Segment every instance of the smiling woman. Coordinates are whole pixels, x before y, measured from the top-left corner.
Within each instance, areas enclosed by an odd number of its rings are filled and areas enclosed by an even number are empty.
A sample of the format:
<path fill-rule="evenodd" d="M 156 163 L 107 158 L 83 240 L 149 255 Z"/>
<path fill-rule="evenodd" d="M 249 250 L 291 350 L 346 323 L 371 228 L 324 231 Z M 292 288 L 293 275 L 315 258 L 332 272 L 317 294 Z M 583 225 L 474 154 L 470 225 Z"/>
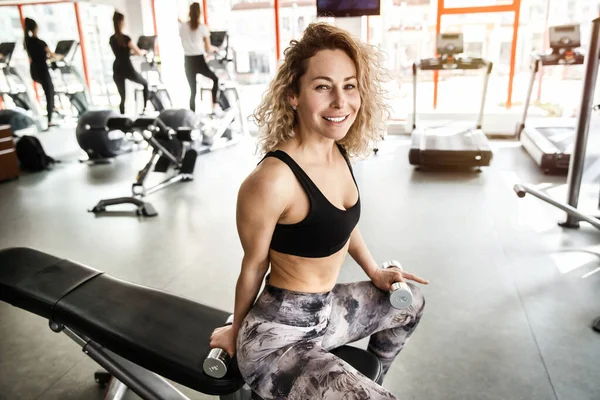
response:
<path fill-rule="evenodd" d="M 311 106 L 318 106 L 309 99 L 319 102 L 331 101 L 337 90 L 335 83 L 344 83 L 343 90 L 349 95 L 348 100 L 360 98 L 355 111 L 346 122 L 344 135 L 336 140 L 345 148 L 351 158 L 369 155 L 369 145 L 381 138 L 389 112 L 385 104 L 382 83 L 388 80 L 388 73 L 381 65 L 381 55 L 376 48 L 356 40 L 346 31 L 324 23 L 316 23 L 308 26 L 301 41 L 292 41 L 290 47 L 284 52 L 285 58 L 254 115 L 259 128 L 259 138 L 262 152 L 266 153 L 276 148 L 295 134 L 303 125 L 300 118 L 308 117 L 308 111 L 300 109 L 296 112 L 298 96 L 304 95 Z M 346 117 L 339 112 L 331 114 L 332 110 L 328 110 L 321 116 Z M 326 76 L 319 72 L 330 70 L 336 76 Z M 314 76 L 307 76 L 310 62 L 316 68 L 310 71 Z M 311 97 L 310 90 L 315 90 L 323 95 Z M 341 74 L 340 66 L 346 66 L 347 75 Z M 340 81 L 333 82 L 334 77 Z"/>
<path fill-rule="evenodd" d="M 396 268 L 382 269 L 372 257 L 358 228 L 361 211 L 360 195 L 350 162 L 350 156 L 364 156 L 383 128 L 386 114 L 381 86 L 383 75 L 377 51 L 338 28 L 321 23 L 309 25 L 300 41 L 293 41 L 256 114 L 260 132 L 260 141 L 265 157 L 240 186 L 237 207 L 237 226 L 244 253 L 240 274 L 237 281 L 233 325 L 214 330 L 209 346 L 222 349 L 232 356 L 237 353 L 238 368 L 247 384 L 263 399 L 297 399 L 306 398 L 331 399 L 395 399 L 390 393 L 329 351 L 371 335 L 368 350 L 381 361 L 383 377 L 416 328 L 422 316 L 425 300 L 418 287 L 410 283 L 413 299 L 412 306 L 399 311 L 390 306 L 388 294 L 393 284 L 407 279 L 426 284 L 426 280 Z M 345 284 L 335 284 L 347 253 L 361 266 L 369 280 Z M 263 279 L 266 287 L 257 299 Z"/>

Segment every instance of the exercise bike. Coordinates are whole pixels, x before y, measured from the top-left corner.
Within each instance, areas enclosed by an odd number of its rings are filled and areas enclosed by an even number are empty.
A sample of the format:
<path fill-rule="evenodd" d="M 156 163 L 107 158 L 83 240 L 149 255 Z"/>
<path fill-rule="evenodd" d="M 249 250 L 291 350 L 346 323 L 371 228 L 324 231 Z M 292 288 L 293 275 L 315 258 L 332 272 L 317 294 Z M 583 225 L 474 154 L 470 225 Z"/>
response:
<path fill-rule="evenodd" d="M 16 42 L 4 42 L 0 44 L 0 97 L 2 101 L 4 109 L 0 110 L 0 124 L 6 124 L 11 125 L 13 132 L 26 133 L 32 133 L 36 130 L 42 130 L 41 121 L 41 112 L 34 96 L 30 85 L 26 84 L 25 80 L 16 68 L 11 63 L 16 46 Z"/>
<path fill-rule="evenodd" d="M 217 97 L 219 105 L 223 111 L 222 115 L 216 115 L 212 113 L 199 115 L 199 128 L 201 135 L 201 146 L 197 148 L 198 153 L 202 154 L 239 143 L 245 137 L 249 135 L 242 113 L 238 87 L 230 72 L 230 63 L 234 63 L 233 52 L 229 45 L 229 37 L 226 31 L 212 31 L 210 38 L 211 44 L 218 49 L 207 62 L 208 66 L 219 77 L 219 87 Z M 204 92 L 212 92 L 212 81 L 210 86 L 200 86 L 200 98 L 202 101 Z"/>
<path fill-rule="evenodd" d="M 160 70 L 161 64 L 160 58 L 156 55 L 155 48 L 157 37 L 155 34 L 154 36 L 140 36 L 137 43 L 138 49 L 146 51 L 140 67 L 141 74 L 148 83 L 149 93 L 149 99 L 148 99 L 155 111 L 161 112 L 172 107 L 172 102 L 169 94 L 164 84 Z M 143 89 L 138 87 L 135 91 L 136 112 L 141 113 L 143 109 Z"/>
<path fill-rule="evenodd" d="M 54 53 L 62 57 L 60 59 L 48 61 L 55 88 L 55 94 L 58 98 L 58 102 L 63 110 L 69 109 L 64 103 L 64 98 L 66 98 L 70 104 L 75 110 L 78 117 L 82 115 L 88 110 L 90 102 L 90 95 L 88 91 L 86 83 L 81 75 L 73 65 L 73 62 L 79 46 L 79 42 L 72 40 L 62 40 L 57 43 Z"/>
<path fill-rule="evenodd" d="M 107 206 L 123 204 L 132 204 L 137 207 L 136 214 L 149 217 L 159 215 L 150 203 L 144 201 L 145 197 L 176 182 L 193 180 L 193 173 L 197 156 L 197 152 L 192 148 L 191 144 L 195 139 L 196 130 L 189 126 L 184 126 L 176 122 L 185 120 L 192 111 L 174 109 L 165 111 L 155 118 L 151 117 L 141 117 L 134 120 L 124 117 L 116 117 L 108 119 L 106 127 L 110 130 L 119 130 L 123 132 L 139 132 L 153 149 L 150 159 L 144 167 L 138 172 L 136 180 L 132 186 L 132 196 L 106 199 L 101 200 L 89 211 L 98 214 L 106 211 Z M 176 172 L 171 177 L 156 185 L 148 188 L 145 187 L 145 181 L 151 171 L 166 173 L 171 168 Z"/>

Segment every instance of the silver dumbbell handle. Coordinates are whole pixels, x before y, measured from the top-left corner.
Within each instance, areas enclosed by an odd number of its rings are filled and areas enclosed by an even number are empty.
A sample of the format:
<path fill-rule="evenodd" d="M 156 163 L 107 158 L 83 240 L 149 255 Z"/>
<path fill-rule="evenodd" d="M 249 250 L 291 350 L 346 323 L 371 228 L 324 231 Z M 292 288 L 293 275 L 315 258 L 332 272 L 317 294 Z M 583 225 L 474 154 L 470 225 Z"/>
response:
<path fill-rule="evenodd" d="M 218 348 L 212 348 L 203 363 L 203 370 L 207 375 L 218 379 L 223 377 L 226 375 L 231 358 L 227 352 L 222 349 Z M 231 325 L 233 322 L 233 315 L 230 315 L 226 322 L 223 326 Z"/>
<path fill-rule="evenodd" d="M 389 297 L 391 305 L 395 308 L 401 310 L 409 307 L 412 303 L 413 298 L 412 293 L 409 286 L 404 282 L 397 282 L 393 283 L 389 292 Z M 382 268 L 385 269 L 394 266 L 398 268 L 402 271 L 402 267 L 399 261 L 395 260 L 390 260 L 382 263 Z"/>

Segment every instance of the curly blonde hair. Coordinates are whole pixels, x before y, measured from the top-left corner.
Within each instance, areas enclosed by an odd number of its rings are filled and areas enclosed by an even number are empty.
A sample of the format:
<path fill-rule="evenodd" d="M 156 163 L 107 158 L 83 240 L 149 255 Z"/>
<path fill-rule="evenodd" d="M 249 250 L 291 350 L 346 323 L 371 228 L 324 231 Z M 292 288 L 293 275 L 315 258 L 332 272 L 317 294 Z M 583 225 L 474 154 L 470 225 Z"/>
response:
<path fill-rule="evenodd" d="M 388 74 L 384 69 L 381 62 L 381 55 L 375 47 L 368 45 L 353 37 L 346 31 L 326 23 L 311 23 L 306 29 L 300 41 L 292 40 L 289 47 L 284 52 L 284 59 L 261 101 L 253 116 L 259 128 L 258 146 L 263 154 L 274 150 L 282 143 L 293 137 L 293 129 L 298 122 L 296 115 L 289 103 L 289 95 L 298 94 L 300 89 L 299 85 L 301 77 L 305 74 L 308 66 L 308 60 L 321 50 L 342 50 L 353 60 L 357 72 L 358 88 L 361 100 L 361 105 L 355 120 L 345 137 L 337 142 L 344 147 L 350 157 L 357 158 L 365 157 L 370 153 L 371 145 L 381 138 L 386 128 L 385 122 L 389 115 L 389 110 L 385 102 L 385 93 L 382 85 Z"/>

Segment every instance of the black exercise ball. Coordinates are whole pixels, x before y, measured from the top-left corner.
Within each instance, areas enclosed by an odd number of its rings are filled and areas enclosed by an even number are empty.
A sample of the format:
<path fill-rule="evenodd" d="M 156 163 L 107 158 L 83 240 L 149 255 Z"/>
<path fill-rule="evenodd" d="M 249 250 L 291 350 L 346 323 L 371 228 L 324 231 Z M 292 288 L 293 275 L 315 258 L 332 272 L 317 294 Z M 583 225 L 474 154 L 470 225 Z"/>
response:
<path fill-rule="evenodd" d="M 93 110 L 85 112 L 79 119 L 76 129 L 76 135 L 79 146 L 87 153 L 90 159 L 111 158 L 123 153 L 125 145 L 125 134 L 119 130 L 108 130 L 106 124 L 109 118 L 121 116 L 115 110 Z"/>

